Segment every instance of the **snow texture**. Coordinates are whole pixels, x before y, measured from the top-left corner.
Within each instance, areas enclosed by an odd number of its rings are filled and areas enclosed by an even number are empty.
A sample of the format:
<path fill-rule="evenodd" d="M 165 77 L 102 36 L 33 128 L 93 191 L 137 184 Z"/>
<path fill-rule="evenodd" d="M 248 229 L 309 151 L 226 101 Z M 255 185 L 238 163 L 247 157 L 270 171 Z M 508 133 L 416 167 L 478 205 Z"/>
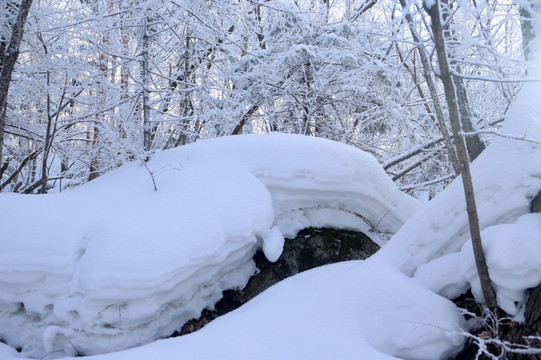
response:
<path fill-rule="evenodd" d="M 425 284 L 434 292 L 450 299 L 454 299 L 469 290 L 470 286 L 466 278 L 460 268 L 461 257 L 459 252 L 453 252 L 431 261 L 426 264 L 419 266 L 414 277 L 418 280 Z M 465 243 L 465 246 L 470 245 Z"/>
<path fill-rule="evenodd" d="M 10 360 L 47 355 L 47 359 L 84 353 L 95 354 L 144 344 L 170 332 L 205 307 L 211 307 L 225 288 L 242 287 L 255 270 L 251 257 L 260 246 L 271 261 L 277 260 L 283 245 L 283 235 L 291 236 L 306 226 L 331 226 L 361 230 L 371 234 L 399 232 L 368 261 L 341 263 L 308 271 L 277 284 L 244 306 L 191 335 L 161 341 L 120 352 L 93 356 L 92 360 L 141 360 L 150 358 L 233 359 L 243 358 L 378 359 L 442 359 L 461 348 L 463 320 L 455 306 L 441 295 L 453 298 L 471 286 L 475 296 L 482 301 L 474 266 L 461 180 L 457 180 L 417 213 L 418 203 L 399 192 L 371 156 L 343 145 L 312 138 L 274 134 L 215 139 L 157 154 L 148 164 L 159 189 L 154 193 L 151 176 L 144 166 L 132 164 L 68 193 L 44 196 L 0 195 L 0 336 L 14 347 L 24 346 L 22 355 L 0 343 L 0 359 Z M 509 112 L 500 136 L 474 161 L 472 172 L 489 272 L 497 292 L 498 304 L 512 315 L 524 300 L 524 290 L 540 283 L 541 220 L 538 214 L 528 214 L 531 200 L 541 189 L 540 83 L 527 83 Z"/>
<path fill-rule="evenodd" d="M 471 287 L 478 300 L 482 300 L 474 268 L 460 177 L 400 227 L 419 205 L 396 189 L 372 157 L 352 148 L 318 139 L 274 134 L 216 139 L 157 154 L 149 163 L 159 190 L 154 192 L 150 175 L 142 165 L 132 164 L 68 193 L 44 196 L 0 195 L 0 335 L 14 347 L 24 346 L 22 354 L 0 343 L 0 359 L 11 360 L 46 355 L 47 360 L 80 352 L 88 355 L 140 345 L 161 336 L 219 299 L 222 289 L 242 286 L 255 270 L 251 257 L 259 246 L 272 261 L 278 257 L 283 244 L 282 234 L 291 235 L 307 225 L 328 226 L 396 233 L 380 252 L 367 261 L 341 263 L 312 270 L 282 281 L 236 311 L 218 319 L 199 332 L 183 337 L 164 340 L 124 351 L 89 357 L 93 360 L 193 359 L 283 358 L 338 359 L 442 359 L 458 350 L 464 339 L 459 335 L 465 325 L 458 309 L 440 294 L 451 298 Z M 512 314 L 524 299 L 524 290 L 540 283 L 540 214 L 528 214 L 531 199 L 541 190 L 541 104 L 538 100 L 541 84 L 526 84 L 506 120 L 502 133 L 473 164 L 472 170 L 487 261 L 500 306 Z"/>
<path fill-rule="evenodd" d="M 481 233 L 486 260 L 491 280 L 495 288 L 499 307 L 511 315 L 516 315 L 524 303 L 526 290 L 541 284 L 541 213 L 522 215 L 514 224 L 499 224 L 485 228 Z M 419 266 L 415 274 L 416 279 L 426 284 L 431 290 L 448 298 L 455 298 L 471 288 L 474 297 L 480 302 L 484 302 L 484 297 L 482 291 L 471 244 L 467 241 L 459 252 L 454 252 L 433 260 L 426 264 Z"/>
<path fill-rule="evenodd" d="M 461 316 L 452 303 L 427 290 L 395 269 L 372 261 L 352 261 L 317 268 L 289 278 L 272 287 L 239 309 L 217 319 L 198 332 L 186 336 L 158 341 L 145 346 L 120 352 L 94 356 L 88 360 L 181 359 L 216 360 L 251 359 L 267 360 L 282 359 L 356 359 L 387 360 L 400 358 L 423 360 L 432 360 L 444 358 L 461 346 L 463 339 L 458 335 Z M 20 359 L 15 352 L 0 347 L 0 353 L 4 360 Z"/>
<path fill-rule="evenodd" d="M 320 139 L 281 134 L 214 139 L 156 154 L 146 167 L 135 162 L 71 191 L 47 196 L 0 195 L 0 337 L 15 347 L 23 347 L 25 355 L 39 357 L 61 350 L 68 354 L 97 354 L 136 346 L 170 334 L 205 308 L 212 308 L 224 289 L 241 288 L 256 271 L 252 256 L 260 246 L 270 261 L 277 261 L 283 247 L 283 234 L 291 236 L 306 226 L 337 226 L 366 231 L 395 232 L 419 206 L 417 201 L 399 191 L 372 156 L 348 146 Z M 152 175 L 158 187 L 154 192 Z"/>

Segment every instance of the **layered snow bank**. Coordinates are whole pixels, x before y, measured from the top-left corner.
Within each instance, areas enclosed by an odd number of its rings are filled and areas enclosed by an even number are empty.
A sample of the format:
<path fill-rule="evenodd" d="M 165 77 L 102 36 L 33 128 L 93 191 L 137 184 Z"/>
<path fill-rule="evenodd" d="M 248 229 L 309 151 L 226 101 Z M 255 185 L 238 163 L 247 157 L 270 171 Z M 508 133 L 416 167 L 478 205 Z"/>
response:
<path fill-rule="evenodd" d="M 198 332 L 186 336 L 158 341 L 148 345 L 120 352 L 89 357 L 88 360 L 122 360 L 173 359 L 221 360 L 246 359 L 271 360 L 280 359 L 346 360 L 360 359 L 381 360 L 400 359 L 431 360 L 444 359 L 460 348 L 462 341 L 461 331 L 462 317 L 451 302 L 427 290 L 417 282 L 393 268 L 370 260 L 346 262 L 317 268 L 289 278 L 272 287 L 239 309 L 217 319 Z M 0 345 L 0 357 L 4 360 L 21 360 L 20 355 Z"/>
<path fill-rule="evenodd" d="M 22 196 L 2 196 L 0 256 L 0 336 L 31 355 L 39 357 L 63 348 L 68 338 L 82 353 L 99 353 L 136 345 L 170 334 L 182 324 L 219 299 L 223 289 L 243 286 L 256 269 L 251 258 L 258 244 L 257 237 L 272 226 L 273 214 L 271 198 L 264 186 L 247 171 L 216 166 L 205 168 L 195 164 L 188 169 L 157 178 L 163 191 L 153 192 L 140 168 L 133 166 L 126 167 L 90 187 L 60 195 L 28 197 Z M 200 179 L 219 178 L 221 181 L 207 182 L 202 188 Z M 21 217 L 32 226 L 20 227 Z"/>
<path fill-rule="evenodd" d="M 40 357 L 46 354 L 95 354 L 136 346 L 171 333 L 206 307 L 212 307 L 224 289 L 242 287 L 255 270 L 252 255 L 261 246 L 270 260 L 277 260 L 283 244 L 283 234 L 290 235 L 307 226 L 337 226 L 360 230 L 393 233 L 419 207 L 418 203 L 397 189 L 373 157 L 351 147 L 315 138 L 277 134 L 209 140 L 158 154 L 145 166 L 134 164 L 125 166 L 82 187 L 61 194 L 42 196 L 0 195 L 0 337 L 29 356 Z"/>
<path fill-rule="evenodd" d="M 203 162 L 208 163 L 210 158 L 219 163 L 237 162 L 246 167 L 269 191 L 272 197 L 275 215 L 274 221 L 286 237 L 293 237 L 298 231 L 311 225 L 358 229 L 373 236 L 372 232 L 394 234 L 410 216 L 420 208 L 418 201 L 400 192 L 386 174 L 382 171 L 381 166 L 374 157 L 367 153 L 346 145 L 318 138 L 303 136 L 274 133 L 265 135 L 246 135 L 238 137 L 225 137 L 200 142 L 157 154 L 150 165 L 153 171 L 164 171 L 163 164 L 178 164 Z"/>

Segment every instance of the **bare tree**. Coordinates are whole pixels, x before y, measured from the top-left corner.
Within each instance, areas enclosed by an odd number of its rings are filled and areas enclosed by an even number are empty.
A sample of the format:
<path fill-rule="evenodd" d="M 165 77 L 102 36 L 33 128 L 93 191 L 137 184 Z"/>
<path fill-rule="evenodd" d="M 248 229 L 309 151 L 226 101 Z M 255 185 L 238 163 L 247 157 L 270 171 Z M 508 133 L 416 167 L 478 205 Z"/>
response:
<path fill-rule="evenodd" d="M 454 141 L 460 165 L 463 185 L 470 228 L 470 233 L 476 262 L 484 297 L 488 308 L 493 309 L 497 307 L 497 303 L 494 289 L 490 280 L 482 245 L 473 185 L 470 169 L 468 155 L 464 139 L 461 135 L 462 129 L 461 130 L 460 111 L 458 105 L 457 93 L 453 77 L 449 68 L 449 61 L 446 49 L 444 35 L 444 27 L 442 23 L 440 8 L 440 1 L 438 0 L 431 5 L 426 7 L 431 19 L 431 24 L 440 71 L 441 79 L 443 83 Z"/>
<path fill-rule="evenodd" d="M 9 1 L 3 2 L 4 6 L 1 10 L 4 14 L 17 13 L 16 18 L 11 18 L 7 17 L 5 27 L 10 28 L 11 38 L 0 37 L 0 167 L 2 163 L 2 150 L 4 142 L 4 136 L 6 120 L 7 104 L 9 88 L 11 81 L 13 71 L 19 54 L 19 49 L 23 36 L 24 27 L 30 8 L 32 4 L 32 0 L 22 0 L 21 4 L 17 5 L 14 1 Z"/>

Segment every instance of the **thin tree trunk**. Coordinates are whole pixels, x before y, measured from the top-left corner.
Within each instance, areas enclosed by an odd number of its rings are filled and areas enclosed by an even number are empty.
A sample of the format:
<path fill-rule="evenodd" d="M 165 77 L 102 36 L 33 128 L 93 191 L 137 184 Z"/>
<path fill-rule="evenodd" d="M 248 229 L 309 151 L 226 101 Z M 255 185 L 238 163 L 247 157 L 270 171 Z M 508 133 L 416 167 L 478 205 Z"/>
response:
<path fill-rule="evenodd" d="M 534 0 L 530 0 L 528 5 L 524 3 L 520 5 L 519 13 L 521 18 L 521 26 L 523 45 L 524 59 L 529 61 L 529 55 L 531 51 L 530 46 L 530 42 L 535 36 L 533 28 L 531 16 L 530 7 Z"/>
<path fill-rule="evenodd" d="M 30 154 L 25 157 L 21 162 L 18 167 L 4 182 L 0 183 L 0 191 L 12 182 L 21 172 L 26 164 L 30 161 L 32 161 L 36 159 L 38 155 L 42 152 L 42 149 L 39 149 L 35 150 Z"/>
<path fill-rule="evenodd" d="M 476 131 L 471 120 L 471 113 L 466 88 L 463 79 L 457 76 L 453 76 L 453 80 L 456 87 L 456 91 L 461 123 L 464 132 L 471 133 Z M 469 157 L 473 162 L 481 153 L 485 149 L 485 145 L 479 135 L 477 134 L 466 137 L 466 145 Z"/>
<path fill-rule="evenodd" d="M 6 119 L 8 94 L 13 72 L 19 53 L 19 48 L 24 32 L 24 27 L 30 8 L 32 4 L 32 0 L 22 0 L 22 1 L 18 9 L 17 17 L 11 26 L 11 38 L 8 44 L 5 38 L 0 39 L 0 98 L 0 166 L 2 163 L 3 155 L 2 151 L 4 143 L 4 138 Z M 0 9 L 2 11 L 7 11 L 7 9 Z"/>
<path fill-rule="evenodd" d="M 143 143 L 144 151 L 147 152 L 151 150 L 152 135 L 153 131 L 150 122 L 149 94 L 148 89 L 149 72 L 148 65 L 148 52 L 149 44 L 147 24 L 146 15 L 143 22 L 142 49 L 142 88 L 143 94 L 142 98 L 143 104 Z"/>
<path fill-rule="evenodd" d="M 413 19 L 409 13 L 406 13 L 405 17 L 411 34 L 415 42 L 419 44 L 418 51 L 421 61 L 423 75 L 427 84 L 431 98 L 433 103 L 437 121 L 440 131 L 445 140 L 446 147 L 450 162 L 456 174 L 460 175 L 460 167 L 456 152 L 452 145 L 451 139 L 445 123 L 443 112 L 432 76 L 430 72 L 431 68 L 429 57 L 413 25 Z M 399 0 L 404 10 L 407 6 L 407 5 L 405 0 Z"/>
<path fill-rule="evenodd" d="M 103 120 L 104 114 L 96 113 L 95 117 L 96 119 L 92 131 L 91 153 L 92 153 L 89 170 L 89 176 L 88 180 L 90 181 L 98 177 L 99 177 L 101 164 L 100 163 L 100 149 L 101 145 L 100 136 L 100 124 Z M 100 65 L 99 63 L 100 70 L 102 74 L 104 83 L 107 81 L 107 72 L 108 68 L 106 56 L 103 53 L 99 55 Z M 97 96 L 98 103 L 100 106 L 104 96 L 105 90 L 104 91 L 105 83 L 98 89 Z M 103 43 L 107 43 L 107 39 L 103 39 Z"/>
<path fill-rule="evenodd" d="M 243 128 L 250 117 L 259 109 L 259 105 L 253 105 L 249 110 L 242 115 L 241 119 L 232 132 L 231 135 L 237 135 L 242 134 Z"/>
<path fill-rule="evenodd" d="M 452 76 L 455 88 L 457 101 L 460 115 L 462 130 L 469 133 L 475 132 L 475 129 L 471 121 L 471 111 L 469 104 L 468 97 L 464 80 L 459 76 Z M 453 17 L 450 16 L 453 3 L 450 3 L 450 0 L 441 0 L 446 11 L 442 12 L 440 15 L 442 21 L 447 24 L 442 31 L 444 39 L 451 41 L 458 41 L 455 31 L 453 31 L 452 26 L 454 23 Z M 478 134 L 477 134 L 466 137 L 466 146 L 469 157 L 471 161 L 475 160 L 485 148 L 484 143 Z M 460 67 L 456 67 L 455 71 L 460 74 Z"/>
<path fill-rule="evenodd" d="M 42 161 L 42 183 L 40 192 L 43 194 L 47 192 L 46 188 L 48 175 L 47 172 L 47 163 L 49 150 L 50 148 L 52 123 L 51 110 L 51 102 L 49 89 L 50 83 L 50 73 L 48 70 L 46 75 L 47 83 L 46 107 L 47 117 L 47 122 L 45 138 L 44 151 L 44 155 Z M 47 51 L 44 52 L 47 54 Z"/>
<path fill-rule="evenodd" d="M 92 133 L 92 141 L 91 143 L 92 149 L 95 149 L 95 153 L 92 154 L 92 158 L 90 162 L 89 172 L 89 176 L 88 180 L 90 181 L 98 177 L 99 177 L 100 163 L 99 159 L 100 155 L 99 147 L 101 146 L 99 140 L 100 138 L 98 121 L 97 121 L 93 128 Z M 97 118 L 100 115 L 96 115 Z"/>
<path fill-rule="evenodd" d="M 467 209 L 473 248 L 477 267 L 486 304 L 488 308 L 493 309 L 497 308 L 497 303 L 494 289 L 490 280 L 483 249 L 482 244 L 473 186 L 467 151 L 463 137 L 460 135 L 461 131 L 460 114 L 457 101 L 456 91 L 452 76 L 449 70 L 449 65 L 446 51 L 440 12 L 440 2 L 437 0 L 431 7 L 427 9 L 431 19 L 431 25 L 434 38 L 437 56 L 439 64 L 441 77 L 444 87 L 454 141 L 461 168 L 462 179 Z"/>
<path fill-rule="evenodd" d="M 92 131 L 91 156 L 89 171 L 89 176 L 88 180 L 90 181 L 100 176 L 101 166 L 101 149 L 102 143 L 101 139 L 100 128 L 105 121 L 105 112 L 100 113 L 98 112 L 95 116 L 96 119 Z M 104 47 L 104 51 L 99 53 L 99 68 L 103 78 L 103 84 L 99 83 L 97 93 L 97 101 L 99 107 L 105 104 L 105 93 L 106 85 L 109 81 L 109 70 L 108 61 L 105 49 L 109 43 L 109 35 L 103 35 L 102 42 L 102 46 Z M 107 10 L 109 14 L 113 13 L 115 1 L 111 0 L 107 0 Z M 100 8 L 97 1 L 94 5 L 94 11 L 96 15 L 100 14 Z"/>

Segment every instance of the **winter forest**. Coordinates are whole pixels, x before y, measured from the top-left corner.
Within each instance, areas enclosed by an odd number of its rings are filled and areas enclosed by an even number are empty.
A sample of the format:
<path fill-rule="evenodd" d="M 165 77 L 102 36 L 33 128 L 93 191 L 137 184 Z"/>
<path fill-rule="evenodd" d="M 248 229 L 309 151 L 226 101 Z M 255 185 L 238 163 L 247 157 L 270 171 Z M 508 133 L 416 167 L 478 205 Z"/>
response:
<path fill-rule="evenodd" d="M 155 151 L 177 147 L 204 139 L 231 135 L 274 132 L 310 135 L 343 142 L 373 154 L 401 189 L 426 200 L 445 187 L 459 172 L 455 154 L 448 141 L 450 135 L 444 94 L 428 15 L 421 2 L 396 0 L 220 1 L 113 1 L 36 1 L 23 1 L 24 7 L 32 5 L 24 26 L 17 62 L 11 74 L 2 73 L 2 94 L 10 93 L 2 107 L 0 138 L 2 160 L 0 189 L 5 192 L 44 193 L 82 184 L 134 159 L 146 159 Z M 527 4 L 516 1 L 442 1 L 443 29 L 464 132 L 473 134 L 467 137 L 469 157 L 474 160 L 497 131 L 519 89 L 527 69 L 525 62 L 531 33 Z M 4 0 L 2 13 L 1 44 L 4 54 L 18 24 L 19 1 Z"/>
<path fill-rule="evenodd" d="M 533 0 L 0 0 L 0 360 L 67 359 L 84 356 L 91 360 L 239 360 L 355 360 L 541 360 L 541 6 Z"/>

